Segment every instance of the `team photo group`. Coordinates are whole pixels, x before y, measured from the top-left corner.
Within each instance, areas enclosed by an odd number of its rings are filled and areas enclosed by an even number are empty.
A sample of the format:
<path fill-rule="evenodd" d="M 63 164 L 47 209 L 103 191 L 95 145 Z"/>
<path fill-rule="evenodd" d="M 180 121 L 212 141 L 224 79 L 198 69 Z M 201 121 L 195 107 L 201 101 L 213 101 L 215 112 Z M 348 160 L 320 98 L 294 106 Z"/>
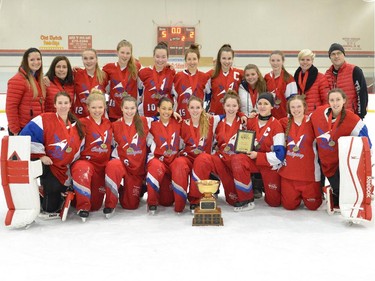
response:
<path fill-rule="evenodd" d="M 92 211 L 102 211 L 107 218 L 111 218 L 117 208 L 132 210 L 139 208 L 142 196 L 147 197 L 147 213 L 157 214 L 159 206 L 171 206 L 177 214 L 187 210 L 194 213 L 202 197 L 197 184 L 200 180 L 215 179 L 220 181 L 225 200 L 237 212 L 253 210 L 258 200 L 263 200 L 271 207 L 282 207 L 291 211 L 302 207 L 316 211 L 326 198 L 332 211 L 340 211 L 340 174 L 339 139 L 346 136 L 361 137 L 364 144 L 371 148 L 367 127 L 363 121 L 367 113 L 368 95 L 366 81 L 361 68 L 346 61 L 345 48 L 336 42 L 328 46 L 327 58 L 333 63 L 329 69 L 317 69 L 314 65 L 315 53 L 309 49 L 303 49 L 298 54 L 299 67 L 291 74 L 284 67 L 285 56 L 282 51 L 272 51 L 269 56 L 270 72 L 262 74 L 257 65 L 251 63 L 240 69 L 233 67 L 234 52 L 229 43 L 219 47 L 212 69 L 206 72 L 199 70 L 200 46 L 194 43 L 184 51 L 185 69 L 177 72 L 168 62 L 168 45 L 161 41 L 153 50 L 153 66 L 144 66 L 134 57 L 132 43 L 123 39 L 117 46 L 118 61 L 100 66 L 96 49 L 87 49 L 82 52 L 83 68 L 72 65 L 66 56 L 55 56 L 46 74 L 43 70 L 42 52 L 35 48 L 26 49 L 17 73 L 8 82 L 6 97 L 6 112 L 9 136 L 31 136 L 31 161 L 41 159 L 43 170 L 40 180 L 40 202 L 43 215 L 59 213 L 64 204 L 67 192 L 74 192 L 73 207 L 84 222 Z M 253 147 L 248 153 L 238 153 L 236 147 L 238 134 L 241 130 L 254 132 Z M 371 203 L 364 199 L 359 205 L 359 217 L 366 217 L 366 205 Z"/>

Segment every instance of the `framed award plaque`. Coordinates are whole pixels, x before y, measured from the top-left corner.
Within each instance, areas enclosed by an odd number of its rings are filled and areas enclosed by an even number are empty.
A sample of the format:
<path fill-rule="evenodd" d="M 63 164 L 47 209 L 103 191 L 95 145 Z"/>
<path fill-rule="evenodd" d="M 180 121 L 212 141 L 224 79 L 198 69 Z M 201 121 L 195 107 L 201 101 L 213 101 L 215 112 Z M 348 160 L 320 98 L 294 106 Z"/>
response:
<path fill-rule="evenodd" d="M 247 154 L 252 151 L 254 150 L 255 131 L 243 130 L 238 130 L 235 145 L 235 152 L 238 153 L 243 153 Z"/>

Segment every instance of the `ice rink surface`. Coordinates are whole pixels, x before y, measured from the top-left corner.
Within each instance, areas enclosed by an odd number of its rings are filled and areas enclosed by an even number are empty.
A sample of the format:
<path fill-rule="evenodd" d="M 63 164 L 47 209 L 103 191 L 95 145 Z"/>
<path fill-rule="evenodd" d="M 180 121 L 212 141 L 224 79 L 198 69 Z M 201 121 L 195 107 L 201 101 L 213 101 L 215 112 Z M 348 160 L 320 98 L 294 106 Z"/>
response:
<path fill-rule="evenodd" d="M 133 211 L 122 210 L 119 206 L 111 219 L 106 219 L 101 211 L 91 213 L 89 219 L 84 224 L 72 208 L 65 223 L 59 220 L 43 221 L 39 219 L 28 229 L 11 230 L 4 227 L 4 220 L 7 209 L 3 193 L 0 191 L 0 274 L 2 280 L 130 280 L 257 280 L 305 280 L 373 280 L 374 274 L 375 242 L 375 228 L 373 222 L 351 226 L 338 214 L 328 216 L 324 203 L 318 211 L 309 211 L 302 206 L 294 211 L 268 207 L 262 199 L 256 200 L 256 206 L 254 210 L 242 213 L 234 213 L 231 207 L 226 205 L 221 193 L 217 204 L 222 208 L 223 226 L 192 226 L 193 217 L 187 209 L 182 215 L 176 215 L 171 208 L 160 207 L 157 215 L 151 216 L 146 213 L 146 198 L 142 199 L 140 209 Z M 365 120 L 373 143 L 375 142 L 375 113 L 369 113 Z M 4 114 L 1 114 L 0 125 L 4 124 Z"/>

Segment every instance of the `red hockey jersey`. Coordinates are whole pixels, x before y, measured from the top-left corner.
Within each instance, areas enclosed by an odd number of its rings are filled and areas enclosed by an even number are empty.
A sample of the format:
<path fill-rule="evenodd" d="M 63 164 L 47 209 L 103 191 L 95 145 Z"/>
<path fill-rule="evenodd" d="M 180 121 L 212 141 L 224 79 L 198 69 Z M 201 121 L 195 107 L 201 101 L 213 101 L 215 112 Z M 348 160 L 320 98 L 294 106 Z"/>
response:
<path fill-rule="evenodd" d="M 141 87 L 143 88 L 140 107 L 139 110 L 140 114 L 148 117 L 152 117 L 157 115 L 157 106 L 160 99 L 165 96 L 173 100 L 172 93 L 171 94 L 173 81 L 175 74 L 175 70 L 170 69 L 169 67 L 165 67 L 162 71 L 158 72 L 156 71 L 155 67 L 148 67 L 142 68 L 139 72 L 139 78 L 142 83 Z"/>
<path fill-rule="evenodd" d="M 197 72 L 192 76 L 186 69 L 176 74 L 174 78 L 173 84 L 172 93 L 174 97 L 174 101 L 176 110 L 181 116 L 184 120 L 190 118 L 190 115 L 187 109 L 187 105 L 189 98 L 193 95 L 198 97 L 205 101 L 205 95 L 208 91 L 208 82 L 209 78 L 210 78 L 208 74 L 197 70 Z"/>
<path fill-rule="evenodd" d="M 168 165 L 176 158 L 178 153 L 180 149 L 180 138 L 181 124 L 176 121 L 175 119 L 171 118 L 166 126 L 159 120 L 152 122 L 149 136 L 147 141 L 150 148 L 150 152 L 148 161 L 154 158 L 156 158 L 162 161 Z"/>
<path fill-rule="evenodd" d="M 96 77 L 96 71 L 93 77 L 90 76 L 85 69 L 79 69 L 74 72 L 74 84 L 75 98 L 73 106 L 73 111 L 78 118 L 85 117 L 89 115 L 87 109 L 86 100 L 92 89 L 96 88 L 100 90 L 104 93 L 106 92 L 106 88 L 108 81 L 106 78 L 103 83 L 99 84 L 99 83 Z"/>
<path fill-rule="evenodd" d="M 283 177 L 291 180 L 304 181 L 319 182 L 321 178 L 320 167 L 318 161 L 318 157 L 316 143 L 313 129 L 309 116 L 304 117 L 302 124 L 298 125 L 292 119 L 286 143 L 286 154 L 284 163 L 278 173 Z M 283 118 L 279 121 L 283 127 L 284 131 L 287 127 L 289 118 Z"/>
<path fill-rule="evenodd" d="M 149 128 L 151 121 L 144 117 L 141 118 L 143 124 L 144 136 L 140 137 L 137 132 L 134 121 L 130 124 L 126 124 L 123 118 L 121 118 L 115 122 L 112 122 L 115 147 L 111 156 L 120 160 L 127 168 L 131 173 L 135 174 L 142 175 L 146 174 L 146 161 L 147 153 L 146 138 L 149 132 Z"/>
<path fill-rule="evenodd" d="M 223 106 L 223 100 L 225 93 L 229 90 L 233 90 L 238 93 L 240 83 L 243 77 L 243 70 L 235 68 L 231 68 L 225 75 L 221 70 L 218 76 L 209 80 L 210 84 L 209 83 L 210 95 L 210 103 L 209 112 L 213 114 L 225 114 Z M 214 71 L 213 68 L 206 73 L 211 77 Z"/>
<path fill-rule="evenodd" d="M 128 67 L 121 69 L 120 65 L 116 62 L 117 63 L 109 63 L 104 66 L 102 70 L 107 73 L 110 85 L 109 101 L 108 108 L 108 114 L 109 118 L 117 119 L 122 117 L 121 104 L 124 92 L 125 92 L 133 97 L 138 100 L 138 93 L 137 78 L 132 78 L 130 73 Z M 136 62 L 136 66 L 138 70 L 142 67 L 139 62 Z"/>
<path fill-rule="evenodd" d="M 333 176 L 338 167 L 339 162 L 338 153 L 338 146 L 337 142 L 340 136 L 364 136 L 369 138 L 367 128 L 363 121 L 355 114 L 347 109 L 343 122 L 339 125 L 333 124 L 340 120 L 332 121 L 331 127 L 329 124 L 329 115 L 332 115 L 329 105 L 324 105 L 316 109 L 311 116 L 311 121 L 314 129 L 314 133 L 317 141 L 318 149 L 318 153 L 323 173 L 327 177 Z M 370 139 L 369 141 L 371 145 Z"/>
<path fill-rule="evenodd" d="M 83 149 L 79 158 L 83 160 L 88 160 L 98 166 L 102 167 L 106 165 L 109 160 L 111 152 L 112 136 L 112 127 L 111 123 L 108 119 L 103 117 L 100 126 L 89 116 L 80 119 L 84 127 L 85 133 L 85 141 Z"/>

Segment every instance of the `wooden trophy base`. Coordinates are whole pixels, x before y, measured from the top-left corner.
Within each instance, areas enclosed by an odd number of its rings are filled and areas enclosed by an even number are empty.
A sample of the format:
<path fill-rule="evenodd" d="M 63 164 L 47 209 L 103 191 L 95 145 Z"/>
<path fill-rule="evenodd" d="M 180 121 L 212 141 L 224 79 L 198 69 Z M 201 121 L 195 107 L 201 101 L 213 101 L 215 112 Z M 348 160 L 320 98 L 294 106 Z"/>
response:
<path fill-rule="evenodd" d="M 194 210 L 194 216 L 192 224 L 194 226 L 223 226 L 223 220 L 221 216 L 221 208 L 217 208 L 212 210 L 203 210 L 198 207 Z"/>

